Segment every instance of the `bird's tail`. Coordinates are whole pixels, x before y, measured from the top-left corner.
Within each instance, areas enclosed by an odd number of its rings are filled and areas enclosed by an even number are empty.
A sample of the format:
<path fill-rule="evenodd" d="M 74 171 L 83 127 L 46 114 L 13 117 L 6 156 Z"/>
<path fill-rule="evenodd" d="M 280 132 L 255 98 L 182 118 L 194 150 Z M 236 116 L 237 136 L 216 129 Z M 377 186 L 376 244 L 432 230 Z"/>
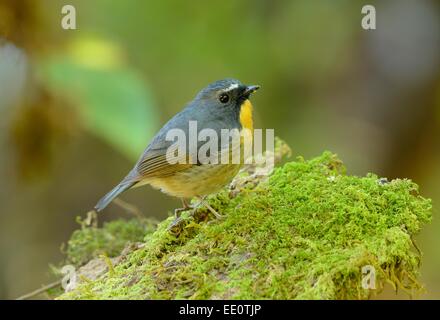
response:
<path fill-rule="evenodd" d="M 119 184 L 102 198 L 99 201 L 94 208 L 97 212 L 99 212 L 103 210 L 108 204 L 120 194 L 134 185 L 137 182 L 124 182 L 124 181 Z"/>

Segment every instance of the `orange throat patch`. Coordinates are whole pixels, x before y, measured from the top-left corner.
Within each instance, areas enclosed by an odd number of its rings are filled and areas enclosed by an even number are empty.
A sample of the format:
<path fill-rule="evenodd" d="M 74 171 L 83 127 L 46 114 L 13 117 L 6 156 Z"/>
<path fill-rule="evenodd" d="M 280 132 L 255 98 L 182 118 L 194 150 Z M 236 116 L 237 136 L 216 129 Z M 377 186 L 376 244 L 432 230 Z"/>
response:
<path fill-rule="evenodd" d="M 252 131 L 253 129 L 253 116 L 252 118 L 253 107 L 249 99 L 246 99 L 242 104 L 240 108 L 240 112 L 239 117 L 240 123 L 242 126 L 242 128 L 244 128 L 248 129 Z"/>

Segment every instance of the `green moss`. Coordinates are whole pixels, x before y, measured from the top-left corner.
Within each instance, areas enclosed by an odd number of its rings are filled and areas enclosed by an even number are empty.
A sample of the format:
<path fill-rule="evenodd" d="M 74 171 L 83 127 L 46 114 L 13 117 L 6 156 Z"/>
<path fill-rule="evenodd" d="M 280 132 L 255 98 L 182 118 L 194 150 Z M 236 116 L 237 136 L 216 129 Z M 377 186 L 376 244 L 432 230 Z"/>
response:
<path fill-rule="evenodd" d="M 128 243 L 143 242 L 145 235 L 154 231 L 155 227 L 154 222 L 147 220 L 134 219 L 128 220 L 119 219 L 111 222 L 104 223 L 103 227 L 99 228 L 95 226 L 86 226 L 85 222 L 80 220 L 81 229 L 74 231 L 70 239 L 67 243 L 65 251 L 66 255 L 66 264 L 71 264 L 78 267 L 83 265 L 94 258 L 104 255 L 110 257 L 114 257 L 118 256 Z"/>
<path fill-rule="evenodd" d="M 431 201 L 420 196 L 417 185 L 406 179 L 387 182 L 372 174 L 365 177 L 347 176 L 340 160 L 328 152 L 308 162 L 300 158 L 276 169 L 268 179 L 263 179 L 241 176 L 234 190 L 226 189 L 208 199 L 210 205 L 227 218 L 216 221 L 205 207 L 198 209 L 192 218 L 187 211 L 178 222 L 172 216 L 159 224 L 157 230 L 144 238 L 145 245 L 131 253 L 109 273 L 97 280 L 79 286 L 76 290 L 62 295 L 61 299 L 177 299 L 181 298 L 200 299 L 224 298 L 229 299 L 363 299 L 380 290 L 386 282 L 414 294 L 421 287 L 417 280 L 420 255 L 414 248 L 412 238 L 431 217 Z M 376 269 L 376 290 L 362 289 L 362 269 L 367 264 Z M 77 251 L 82 244 L 76 244 Z"/>

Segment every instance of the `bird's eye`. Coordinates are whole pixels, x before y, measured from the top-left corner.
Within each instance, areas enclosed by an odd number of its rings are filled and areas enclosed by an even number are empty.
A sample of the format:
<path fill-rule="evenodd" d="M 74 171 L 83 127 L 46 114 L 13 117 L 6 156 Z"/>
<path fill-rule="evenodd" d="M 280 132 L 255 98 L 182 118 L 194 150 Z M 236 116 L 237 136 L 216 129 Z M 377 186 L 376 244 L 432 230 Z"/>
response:
<path fill-rule="evenodd" d="M 221 95 L 220 93 L 219 100 L 220 102 L 224 104 L 228 102 L 229 100 L 230 99 L 228 94 L 224 93 L 222 93 Z"/>

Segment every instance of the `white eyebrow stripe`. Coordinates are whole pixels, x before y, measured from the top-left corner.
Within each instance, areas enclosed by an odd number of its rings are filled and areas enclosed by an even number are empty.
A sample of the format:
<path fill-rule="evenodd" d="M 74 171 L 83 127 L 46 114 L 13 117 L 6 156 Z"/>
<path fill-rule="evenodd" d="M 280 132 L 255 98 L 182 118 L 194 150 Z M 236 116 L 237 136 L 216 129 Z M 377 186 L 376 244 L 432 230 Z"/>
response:
<path fill-rule="evenodd" d="M 233 84 L 232 84 L 227 88 L 223 90 L 223 92 L 227 92 L 237 88 L 240 86 L 236 83 L 235 83 Z"/>

